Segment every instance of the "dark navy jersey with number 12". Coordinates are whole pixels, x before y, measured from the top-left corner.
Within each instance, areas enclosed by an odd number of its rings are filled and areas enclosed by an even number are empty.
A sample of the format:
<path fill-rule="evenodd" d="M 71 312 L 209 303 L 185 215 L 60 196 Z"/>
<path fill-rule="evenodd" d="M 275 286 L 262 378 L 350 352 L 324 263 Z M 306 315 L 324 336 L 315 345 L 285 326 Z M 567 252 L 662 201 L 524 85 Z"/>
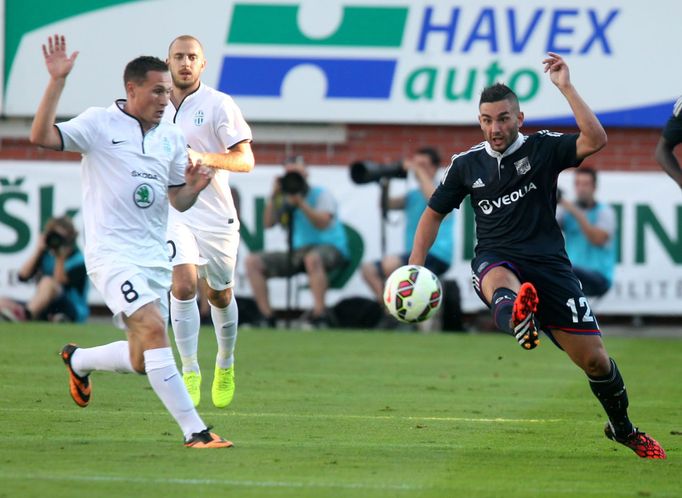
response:
<path fill-rule="evenodd" d="M 468 194 L 475 214 L 477 242 L 476 254 L 489 250 L 519 258 L 558 257 L 567 261 L 563 236 L 555 218 L 557 199 L 557 177 L 562 170 L 581 164 L 576 155 L 577 134 L 567 135 L 545 131 L 541 131 L 528 136 L 520 134 L 515 142 L 503 153 L 494 152 L 486 141 L 463 153 L 454 156 L 451 164 L 442 181 L 429 201 L 429 207 L 441 214 L 446 214 L 458 207 Z"/>

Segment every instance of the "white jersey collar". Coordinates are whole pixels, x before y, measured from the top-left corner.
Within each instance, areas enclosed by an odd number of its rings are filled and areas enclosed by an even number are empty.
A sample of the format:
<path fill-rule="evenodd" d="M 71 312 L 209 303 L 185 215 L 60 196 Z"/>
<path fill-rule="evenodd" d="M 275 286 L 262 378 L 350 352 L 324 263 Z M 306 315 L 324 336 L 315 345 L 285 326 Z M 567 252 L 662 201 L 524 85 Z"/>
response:
<path fill-rule="evenodd" d="M 486 140 L 485 145 L 485 150 L 490 156 L 499 160 L 512 154 L 518 150 L 522 146 L 526 139 L 526 138 L 523 134 L 519 132 L 516 140 L 502 153 L 493 150 L 490 145 Z"/>
<path fill-rule="evenodd" d="M 141 121 L 135 116 L 131 114 L 125 110 L 125 105 L 127 101 L 126 99 L 118 99 L 114 101 L 114 106 L 124 115 L 136 121 L 139 126 L 141 131 L 143 135 L 150 132 L 159 126 L 158 123 L 145 132 Z"/>

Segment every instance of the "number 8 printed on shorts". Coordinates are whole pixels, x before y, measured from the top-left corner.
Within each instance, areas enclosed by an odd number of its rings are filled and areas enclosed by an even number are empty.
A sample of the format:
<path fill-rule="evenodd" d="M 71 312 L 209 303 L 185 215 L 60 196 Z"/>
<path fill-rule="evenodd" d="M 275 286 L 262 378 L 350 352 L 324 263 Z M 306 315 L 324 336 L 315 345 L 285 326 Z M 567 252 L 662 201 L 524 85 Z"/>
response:
<path fill-rule="evenodd" d="M 129 303 L 131 303 L 138 299 L 139 295 L 134 289 L 132 283 L 127 279 L 121 286 L 120 288 L 126 301 Z"/>

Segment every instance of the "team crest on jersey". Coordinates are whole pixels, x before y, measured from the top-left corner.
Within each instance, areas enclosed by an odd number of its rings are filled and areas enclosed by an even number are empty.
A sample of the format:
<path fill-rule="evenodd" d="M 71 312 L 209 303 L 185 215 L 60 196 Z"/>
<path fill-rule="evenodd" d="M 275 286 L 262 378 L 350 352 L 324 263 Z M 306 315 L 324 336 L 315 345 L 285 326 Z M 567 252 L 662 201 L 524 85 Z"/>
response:
<path fill-rule="evenodd" d="M 204 122 L 204 112 L 201 110 L 197 110 L 194 115 L 193 121 L 195 126 L 201 126 Z"/>
<path fill-rule="evenodd" d="M 518 175 L 525 175 L 531 169 L 531 165 L 527 156 L 523 158 L 514 162 L 517 172 Z"/>
<path fill-rule="evenodd" d="M 155 195 L 154 190 L 152 186 L 146 183 L 142 183 L 135 189 L 133 197 L 135 203 L 140 209 L 145 209 L 149 207 L 153 204 L 155 199 Z"/>
<path fill-rule="evenodd" d="M 172 154 L 172 150 L 170 140 L 165 135 L 162 139 L 162 149 L 164 153 L 169 158 Z"/>

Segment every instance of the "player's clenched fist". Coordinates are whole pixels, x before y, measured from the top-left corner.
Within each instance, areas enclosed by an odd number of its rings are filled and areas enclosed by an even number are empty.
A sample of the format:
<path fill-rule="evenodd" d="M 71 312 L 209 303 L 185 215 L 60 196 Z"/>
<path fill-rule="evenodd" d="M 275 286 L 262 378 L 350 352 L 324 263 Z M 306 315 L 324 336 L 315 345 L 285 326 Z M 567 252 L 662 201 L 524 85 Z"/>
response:
<path fill-rule="evenodd" d="M 197 193 L 206 188 L 211 181 L 214 175 L 214 170 L 202 165 L 201 159 L 197 159 L 195 163 L 190 161 L 185 171 L 185 180 L 187 184 L 192 190 L 193 192 Z"/>

